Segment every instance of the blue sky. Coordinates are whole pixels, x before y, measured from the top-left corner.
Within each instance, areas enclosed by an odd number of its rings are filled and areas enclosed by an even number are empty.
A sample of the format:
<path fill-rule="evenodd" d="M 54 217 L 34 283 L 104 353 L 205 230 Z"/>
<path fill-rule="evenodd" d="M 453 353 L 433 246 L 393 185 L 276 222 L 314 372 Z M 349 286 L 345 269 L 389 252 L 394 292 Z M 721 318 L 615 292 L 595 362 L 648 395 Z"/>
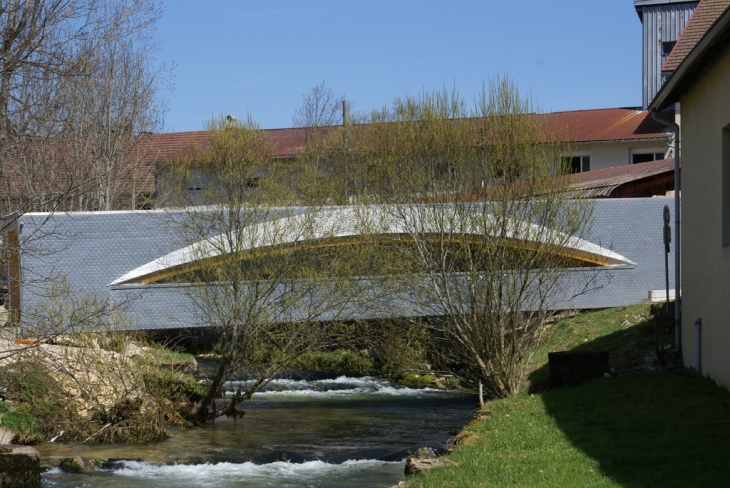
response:
<path fill-rule="evenodd" d="M 485 80 L 505 72 L 525 94 L 531 93 L 546 111 L 635 106 L 641 105 L 641 25 L 631 0 L 371 0 L 361 1 L 339 0 L 163 0 L 164 8 L 155 36 L 160 45 L 157 61 L 174 65 L 174 90 L 161 93 L 168 101 L 165 131 L 201 130 L 209 117 L 222 113 L 245 117 L 248 111 L 263 128 L 291 127 L 294 110 L 301 104 L 302 94 L 323 81 L 337 93 L 344 93 L 356 111 L 367 111 L 390 103 L 395 96 L 455 87 L 465 100 L 472 100 Z"/>

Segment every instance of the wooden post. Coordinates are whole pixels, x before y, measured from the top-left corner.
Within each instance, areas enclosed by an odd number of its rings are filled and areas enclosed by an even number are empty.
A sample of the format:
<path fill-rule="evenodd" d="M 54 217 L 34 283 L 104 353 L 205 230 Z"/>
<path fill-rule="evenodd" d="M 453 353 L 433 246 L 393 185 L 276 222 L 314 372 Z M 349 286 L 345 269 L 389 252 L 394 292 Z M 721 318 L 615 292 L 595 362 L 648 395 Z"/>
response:
<path fill-rule="evenodd" d="M 15 326 L 19 325 L 21 302 L 20 275 L 19 235 L 18 230 L 11 230 L 7 233 L 8 237 L 8 244 L 7 248 L 9 253 L 8 273 L 9 303 L 9 325 Z"/>

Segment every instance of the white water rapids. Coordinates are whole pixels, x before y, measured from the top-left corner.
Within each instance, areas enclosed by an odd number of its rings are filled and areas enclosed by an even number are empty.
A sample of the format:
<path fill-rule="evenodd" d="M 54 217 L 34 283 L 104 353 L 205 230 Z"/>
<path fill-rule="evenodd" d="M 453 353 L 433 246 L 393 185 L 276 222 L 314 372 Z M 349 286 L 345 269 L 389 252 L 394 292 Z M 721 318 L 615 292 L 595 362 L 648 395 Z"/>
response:
<path fill-rule="evenodd" d="M 41 457 L 51 460 L 78 455 L 112 460 L 95 473 L 67 474 L 56 468 L 43 474 L 43 487 L 121 488 L 172 487 L 313 487 L 330 488 L 346 486 L 373 487 L 389 487 L 403 480 L 404 457 L 413 449 L 423 446 L 443 448 L 448 438 L 468 421 L 475 406 L 474 396 L 434 389 L 409 388 L 369 377 L 357 378 L 339 377 L 312 381 L 286 379 L 276 380 L 241 406 L 247 411 L 242 421 L 235 422 L 227 419 L 217 420 L 213 425 L 195 429 L 173 431 L 171 439 L 145 446 L 109 445 L 85 446 L 55 443 L 40 445 Z M 238 387 L 245 388 L 245 382 L 229 381 L 224 388 L 228 395 Z"/>

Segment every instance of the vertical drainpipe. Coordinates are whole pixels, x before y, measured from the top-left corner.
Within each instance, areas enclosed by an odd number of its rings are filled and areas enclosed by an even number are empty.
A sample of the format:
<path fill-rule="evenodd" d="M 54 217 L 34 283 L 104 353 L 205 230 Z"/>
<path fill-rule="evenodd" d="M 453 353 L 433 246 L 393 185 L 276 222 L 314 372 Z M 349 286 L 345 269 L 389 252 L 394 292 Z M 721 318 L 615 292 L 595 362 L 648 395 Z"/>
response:
<path fill-rule="evenodd" d="M 681 257 L 680 236 L 681 212 L 680 193 L 681 189 L 680 168 L 680 128 L 677 123 L 660 118 L 654 110 L 650 110 L 652 119 L 661 124 L 674 129 L 674 165 L 675 209 L 674 213 L 675 217 L 675 309 L 674 313 L 675 331 L 675 345 L 677 353 L 681 354 L 682 350 L 681 333 L 681 275 L 680 271 Z"/>
<path fill-rule="evenodd" d="M 702 320 L 700 317 L 695 323 L 695 373 L 700 376 L 702 376 L 702 356 L 701 358 L 702 348 L 701 346 L 702 342 Z"/>

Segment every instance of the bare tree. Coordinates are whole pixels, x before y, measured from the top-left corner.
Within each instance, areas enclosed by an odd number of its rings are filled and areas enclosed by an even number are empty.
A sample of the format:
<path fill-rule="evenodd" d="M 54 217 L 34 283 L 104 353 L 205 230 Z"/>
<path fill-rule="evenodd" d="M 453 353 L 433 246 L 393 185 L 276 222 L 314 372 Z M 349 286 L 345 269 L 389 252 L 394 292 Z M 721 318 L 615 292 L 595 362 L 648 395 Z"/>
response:
<path fill-rule="evenodd" d="M 161 8 L 151 0 L 0 0 L 0 239 L 3 251 L 0 257 L 0 275 L 9 282 L 10 298 L 6 302 L 11 318 L 19 318 L 21 276 L 18 258 L 20 254 L 49 252 L 48 241 L 61 239 L 50 226 L 31 235 L 19 235 L 18 218 L 29 211 L 53 212 L 64 210 L 89 210 L 140 207 L 138 195 L 151 189 L 152 176 L 146 169 L 142 133 L 160 128 L 162 105 L 156 91 L 167 79 L 167 70 L 154 68 L 152 56 L 156 46 L 150 35 Z M 18 324 L 42 338 L 68 330 L 62 325 L 55 331 L 38 331 L 27 316 L 25 324 Z M 47 287 L 60 286 L 57 276 L 34 276 L 34 285 Z"/>
<path fill-rule="evenodd" d="M 155 44 L 149 34 L 161 10 L 152 0 L 34 0 L 30 1 L 4 0 L 0 3 L 0 171 L 2 175 L 0 213 L 6 215 L 15 210 L 106 209 L 137 205 L 133 195 L 139 192 L 138 188 L 152 179 L 139 164 L 139 134 L 161 128 L 160 112 L 163 107 L 157 96 L 157 90 L 166 80 L 166 70 L 152 68 Z M 127 202 L 121 203 L 120 194 L 125 194 Z"/>
<path fill-rule="evenodd" d="M 294 127 L 304 127 L 312 129 L 323 127 L 338 125 L 342 123 L 342 104 L 344 100 L 344 95 L 337 95 L 329 86 L 328 88 L 323 80 L 321 84 L 311 87 L 307 93 L 302 94 L 302 105 L 296 109 L 293 118 Z"/>
<path fill-rule="evenodd" d="M 76 167 L 88 168 L 88 174 L 84 175 L 91 183 L 88 194 L 81 195 L 77 204 L 79 209 L 92 210 L 106 210 L 144 207 L 153 190 L 153 176 L 147 166 L 149 149 L 143 142 L 144 135 L 161 129 L 164 104 L 158 97 L 158 89 L 169 81 L 169 72 L 163 67 L 155 69 L 151 67 L 156 44 L 149 35 L 161 10 L 148 0 L 136 0 L 120 3 L 114 2 L 104 6 L 97 14 L 108 20 L 109 28 L 105 34 L 84 46 L 83 56 L 86 64 L 86 73 L 81 79 L 63 86 L 64 104 L 70 112 L 62 127 L 65 136 L 75 142 Z"/>

